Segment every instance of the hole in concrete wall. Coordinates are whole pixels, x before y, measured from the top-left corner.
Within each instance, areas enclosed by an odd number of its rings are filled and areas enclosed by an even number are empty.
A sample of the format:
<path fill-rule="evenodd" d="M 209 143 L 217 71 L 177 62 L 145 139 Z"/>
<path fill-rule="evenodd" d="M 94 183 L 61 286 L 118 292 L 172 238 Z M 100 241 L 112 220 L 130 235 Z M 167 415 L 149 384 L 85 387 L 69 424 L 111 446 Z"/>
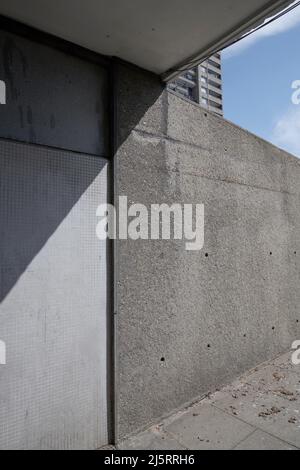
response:
<path fill-rule="evenodd" d="M 206 113 L 204 113 L 204 116 L 207 117 L 209 115 Z"/>
<path fill-rule="evenodd" d="M 211 345 L 209 344 L 208 343 L 207 348 L 211 348 Z"/>
<path fill-rule="evenodd" d="M 165 358 L 163 356 L 160 361 L 163 363 L 164 361 L 165 363 Z"/>
<path fill-rule="evenodd" d="M 272 328 L 273 332 L 275 329 L 274 325 Z"/>
<path fill-rule="evenodd" d="M 299 320 L 296 320 L 296 323 L 299 323 Z"/>
<path fill-rule="evenodd" d="M 242 336 L 245 338 L 248 336 L 245 334 Z"/>
<path fill-rule="evenodd" d="M 270 252 L 270 256 L 274 255 L 273 254 L 273 252 Z"/>
<path fill-rule="evenodd" d="M 296 255 L 297 253 L 295 250 L 294 254 Z"/>
<path fill-rule="evenodd" d="M 205 257 L 209 257 L 209 254 L 207 253 L 205 253 Z"/>

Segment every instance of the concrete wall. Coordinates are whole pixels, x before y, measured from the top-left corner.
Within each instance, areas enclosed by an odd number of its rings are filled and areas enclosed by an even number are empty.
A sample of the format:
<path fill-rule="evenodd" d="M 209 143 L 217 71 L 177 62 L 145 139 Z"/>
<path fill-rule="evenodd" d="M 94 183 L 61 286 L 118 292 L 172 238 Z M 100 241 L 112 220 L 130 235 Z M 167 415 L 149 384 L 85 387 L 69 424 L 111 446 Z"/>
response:
<path fill-rule="evenodd" d="M 182 241 L 121 241 L 117 243 L 116 264 L 116 330 L 117 344 L 118 438 L 156 421 L 167 413 L 229 381 L 244 371 L 290 348 L 293 339 L 300 339 L 300 294 L 299 290 L 300 238 L 299 198 L 300 192 L 300 162 L 295 158 L 228 122 L 165 91 L 157 79 L 140 71 L 119 66 L 116 99 L 117 108 L 115 170 L 115 196 L 127 195 L 130 203 L 204 203 L 206 212 L 205 247 L 201 252 L 187 252 Z"/>

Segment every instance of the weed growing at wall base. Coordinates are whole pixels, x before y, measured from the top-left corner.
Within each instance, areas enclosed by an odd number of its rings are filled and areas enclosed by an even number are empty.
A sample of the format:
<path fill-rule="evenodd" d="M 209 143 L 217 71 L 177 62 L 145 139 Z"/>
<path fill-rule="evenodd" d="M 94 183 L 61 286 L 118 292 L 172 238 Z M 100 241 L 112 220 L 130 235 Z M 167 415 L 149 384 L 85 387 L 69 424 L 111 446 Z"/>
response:
<path fill-rule="evenodd" d="M 97 225 L 96 233 L 99 240 L 113 239 L 126 240 L 129 239 L 133 240 L 185 240 L 186 251 L 198 251 L 202 249 L 204 245 L 204 204 L 151 204 L 150 209 L 142 204 L 133 204 L 128 207 L 128 198 L 120 195 L 119 200 L 118 212 L 113 205 L 107 204 L 100 205 L 97 210 L 96 215 L 100 220 Z"/>

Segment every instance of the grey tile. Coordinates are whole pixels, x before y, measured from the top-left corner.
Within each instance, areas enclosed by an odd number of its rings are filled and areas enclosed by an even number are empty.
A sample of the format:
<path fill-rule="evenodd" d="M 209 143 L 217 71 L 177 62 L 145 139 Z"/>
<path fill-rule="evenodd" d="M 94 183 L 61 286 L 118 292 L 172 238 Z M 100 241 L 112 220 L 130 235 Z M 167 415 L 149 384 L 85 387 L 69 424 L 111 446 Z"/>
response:
<path fill-rule="evenodd" d="M 193 450 L 224 449 L 230 449 L 253 432 L 254 428 L 205 403 L 194 407 L 176 419 L 166 427 L 167 432 L 171 433 L 186 447 Z"/>
<path fill-rule="evenodd" d="M 235 447 L 235 450 L 296 450 L 298 449 L 260 430 L 256 430 L 256 431 L 243 441 Z"/>
<path fill-rule="evenodd" d="M 290 371 L 295 373 L 299 373 L 299 366 L 294 365 L 292 362 L 292 355 L 294 351 L 291 350 L 285 354 L 278 357 L 270 363 L 273 365 L 282 369 L 286 371 Z"/>
<path fill-rule="evenodd" d="M 175 439 L 163 432 L 150 430 L 136 436 L 126 440 L 119 445 L 117 449 L 124 450 L 184 450 L 184 447 L 179 444 Z"/>
<path fill-rule="evenodd" d="M 211 398 L 211 403 L 225 411 L 256 427 L 268 432 L 273 435 L 297 447 L 300 447 L 300 377 L 298 371 L 275 366 L 272 364 L 254 371 L 249 375 L 213 395 Z"/>

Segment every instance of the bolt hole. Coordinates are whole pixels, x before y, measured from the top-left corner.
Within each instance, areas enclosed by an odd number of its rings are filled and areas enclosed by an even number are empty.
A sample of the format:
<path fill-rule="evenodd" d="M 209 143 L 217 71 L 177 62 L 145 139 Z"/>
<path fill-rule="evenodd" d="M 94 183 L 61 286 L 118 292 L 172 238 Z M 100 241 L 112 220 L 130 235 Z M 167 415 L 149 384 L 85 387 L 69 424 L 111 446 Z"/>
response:
<path fill-rule="evenodd" d="M 209 345 L 208 343 L 207 348 L 209 348 L 210 350 L 211 346 L 210 343 Z"/>
<path fill-rule="evenodd" d="M 205 253 L 205 257 L 208 258 L 209 256 L 209 254 L 207 253 Z"/>
<path fill-rule="evenodd" d="M 161 362 L 165 362 L 165 358 L 163 356 L 161 359 Z"/>
<path fill-rule="evenodd" d="M 275 329 L 274 325 L 272 328 L 273 332 Z"/>
<path fill-rule="evenodd" d="M 209 115 L 206 113 L 204 113 L 204 116 L 207 117 Z"/>
<path fill-rule="evenodd" d="M 248 335 L 244 334 L 244 338 L 248 337 L 246 336 Z"/>
<path fill-rule="evenodd" d="M 273 252 L 270 252 L 270 256 L 274 255 L 273 254 Z"/>

